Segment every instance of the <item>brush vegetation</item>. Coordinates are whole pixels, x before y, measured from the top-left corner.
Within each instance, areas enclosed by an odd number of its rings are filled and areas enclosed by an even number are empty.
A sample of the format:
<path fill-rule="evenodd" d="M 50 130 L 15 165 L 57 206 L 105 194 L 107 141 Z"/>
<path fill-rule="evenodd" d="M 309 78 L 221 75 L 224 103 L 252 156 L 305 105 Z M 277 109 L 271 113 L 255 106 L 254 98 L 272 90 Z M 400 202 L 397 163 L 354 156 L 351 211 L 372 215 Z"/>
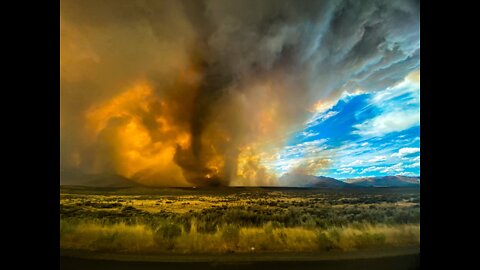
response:
<path fill-rule="evenodd" d="M 334 250 L 351 250 L 403 246 L 418 246 L 420 237 L 420 205 L 418 189 L 384 189 L 343 191 L 279 189 L 257 189 L 181 190 L 167 189 L 141 193 L 134 190 L 111 190 L 100 194 L 92 190 L 62 188 L 60 203 L 60 247 L 66 249 L 136 253 L 174 252 L 181 253 L 283 252 L 326 252 Z"/>

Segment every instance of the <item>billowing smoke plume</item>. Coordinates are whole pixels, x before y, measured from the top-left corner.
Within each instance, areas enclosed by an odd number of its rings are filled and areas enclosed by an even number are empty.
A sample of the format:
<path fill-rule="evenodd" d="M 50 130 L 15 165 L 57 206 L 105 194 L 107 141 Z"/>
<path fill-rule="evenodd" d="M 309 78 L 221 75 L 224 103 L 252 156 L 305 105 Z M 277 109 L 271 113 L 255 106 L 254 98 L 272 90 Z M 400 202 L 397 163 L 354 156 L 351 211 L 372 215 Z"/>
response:
<path fill-rule="evenodd" d="M 312 107 L 333 102 L 345 91 L 376 91 L 395 84 L 419 66 L 419 1 L 278 1 L 159 1 L 123 0 L 97 1 L 61 0 L 61 166 L 63 170 L 77 170 L 89 173 L 117 173 L 148 185 L 271 185 L 276 183 L 276 176 L 262 165 L 262 161 L 274 158 L 289 132 L 299 128 L 308 117 Z"/>

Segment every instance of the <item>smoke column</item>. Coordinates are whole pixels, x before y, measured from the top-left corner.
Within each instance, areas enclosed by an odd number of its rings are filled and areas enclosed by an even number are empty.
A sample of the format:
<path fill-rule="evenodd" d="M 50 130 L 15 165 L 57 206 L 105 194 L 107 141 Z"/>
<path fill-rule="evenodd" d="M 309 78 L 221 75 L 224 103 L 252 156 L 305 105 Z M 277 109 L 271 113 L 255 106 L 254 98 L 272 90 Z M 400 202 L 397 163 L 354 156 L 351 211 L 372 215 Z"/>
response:
<path fill-rule="evenodd" d="M 224 185 L 276 185 L 277 176 L 262 165 L 262 161 L 274 158 L 285 142 L 288 133 L 299 128 L 308 118 L 314 105 L 334 103 L 344 92 L 381 90 L 400 81 L 409 73 L 419 67 L 419 1 L 143 1 L 125 0 L 95 1 L 61 0 L 61 169 L 91 173 L 115 173 L 151 186 Z"/>

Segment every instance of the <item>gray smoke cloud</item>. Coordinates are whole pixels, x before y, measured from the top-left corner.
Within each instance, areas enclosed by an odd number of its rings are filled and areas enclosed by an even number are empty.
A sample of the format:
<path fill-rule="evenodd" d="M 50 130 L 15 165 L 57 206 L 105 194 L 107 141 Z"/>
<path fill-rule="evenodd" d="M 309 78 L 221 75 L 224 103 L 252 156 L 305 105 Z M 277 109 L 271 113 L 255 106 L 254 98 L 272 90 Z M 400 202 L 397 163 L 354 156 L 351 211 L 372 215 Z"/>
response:
<path fill-rule="evenodd" d="M 266 1 L 85 1 L 61 0 L 61 165 L 64 170 L 79 170 L 91 172 L 114 172 L 151 185 L 227 185 L 234 181 L 256 185 L 275 184 L 275 176 L 269 176 L 258 157 L 273 145 L 280 146 L 285 133 L 299 127 L 309 117 L 309 110 L 317 101 L 334 102 L 344 92 L 381 90 L 402 80 L 408 73 L 419 68 L 419 1 Z M 144 94 L 124 94 L 139 81 L 147 82 L 152 91 Z M 129 130 L 145 140 L 137 145 L 129 140 L 135 135 L 121 135 Z M 183 135 L 188 137 L 188 143 L 181 144 Z"/>

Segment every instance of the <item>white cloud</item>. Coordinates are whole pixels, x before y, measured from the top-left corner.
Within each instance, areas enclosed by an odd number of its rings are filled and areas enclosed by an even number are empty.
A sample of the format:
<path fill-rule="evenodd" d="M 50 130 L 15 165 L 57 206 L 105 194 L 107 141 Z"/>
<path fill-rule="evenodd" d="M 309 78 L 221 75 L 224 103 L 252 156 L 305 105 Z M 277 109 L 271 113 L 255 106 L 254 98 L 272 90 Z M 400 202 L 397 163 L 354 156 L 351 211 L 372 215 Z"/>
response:
<path fill-rule="evenodd" d="M 392 132 L 396 132 L 404 130 L 419 125 L 420 121 L 420 117 L 419 110 L 410 110 L 406 111 L 395 111 L 383 114 L 359 124 L 353 126 L 356 130 L 352 134 L 357 134 L 361 136 L 368 137 L 381 136 Z"/>
<path fill-rule="evenodd" d="M 370 167 L 366 168 L 359 172 L 359 174 L 364 174 L 368 172 L 381 171 L 379 170 L 385 169 L 385 167 L 381 167 L 373 166 L 374 167 Z"/>
<path fill-rule="evenodd" d="M 342 166 L 349 167 L 358 166 L 363 164 L 363 161 L 361 160 L 354 160 L 354 161 L 349 163 L 345 165 Z"/>
<path fill-rule="evenodd" d="M 418 162 L 405 166 L 405 168 L 416 168 L 420 167 L 420 163 Z"/>
<path fill-rule="evenodd" d="M 394 86 L 378 92 L 373 95 L 369 102 L 381 111 L 379 115 L 360 124 L 354 125 L 355 131 L 352 133 L 367 137 L 375 137 L 384 135 L 389 133 L 402 131 L 420 124 L 420 110 L 419 108 L 420 100 L 419 71 L 417 70 L 407 75 L 403 81 Z M 402 99 L 398 99 L 401 95 Z M 399 110 L 402 106 L 403 110 Z"/>
<path fill-rule="evenodd" d="M 382 161 L 386 161 L 386 156 L 376 156 L 374 157 L 367 162 L 373 163 Z"/>
<path fill-rule="evenodd" d="M 321 120 L 324 121 L 334 116 L 340 112 L 337 111 L 330 111 L 328 112 L 321 117 Z"/>
<path fill-rule="evenodd" d="M 415 173 L 411 172 L 399 172 L 398 175 L 407 176 L 417 176 Z"/>
<path fill-rule="evenodd" d="M 305 131 L 301 133 L 302 136 L 306 138 L 319 135 L 319 133 L 317 132 L 307 131 Z"/>
<path fill-rule="evenodd" d="M 398 152 L 391 155 L 393 157 L 403 157 L 407 155 L 412 154 L 419 152 L 420 152 L 420 148 L 401 148 Z"/>
<path fill-rule="evenodd" d="M 317 140 L 309 141 L 294 145 L 288 146 L 286 146 L 281 154 L 283 157 L 288 156 L 302 156 L 306 154 L 309 154 L 316 153 L 325 149 L 325 146 L 323 146 L 327 141 L 327 139 L 319 139 Z"/>
<path fill-rule="evenodd" d="M 352 168 L 341 168 L 336 170 L 340 173 L 338 174 L 352 174 L 356 172 L 356 170 Z"/>
<path fill-rule="evenodd" d="M 386 168 L 380 171 L 383 173 L 392 174 L 396 174 L 400 173 L 404 171 L 403 164 L 404 163 L 398 163 L 394 165 Z"/>
<path fill-rule="evenodd" d="M 416 70 L 411 73 L 405 77 L 403 81 L 394 86 L 390 87 L 383 91 L 377 92 L 374 97 L 371 102 L 381 107 L 384 106 L 385 102 L 392 99 L 404 94 L 408 93 L 410 96 L 412 102 L 419 102 L 420 98 L 420 71 Z"/>
<path fill-rule="evenodd" d="M 327 112 L 318 112 L 313 115 L 305 124 L 305 126 L 306 128 L 318 125 L 322 122 L 334 116 L 340 112 L 336 111 L 329 111 Z"/>

